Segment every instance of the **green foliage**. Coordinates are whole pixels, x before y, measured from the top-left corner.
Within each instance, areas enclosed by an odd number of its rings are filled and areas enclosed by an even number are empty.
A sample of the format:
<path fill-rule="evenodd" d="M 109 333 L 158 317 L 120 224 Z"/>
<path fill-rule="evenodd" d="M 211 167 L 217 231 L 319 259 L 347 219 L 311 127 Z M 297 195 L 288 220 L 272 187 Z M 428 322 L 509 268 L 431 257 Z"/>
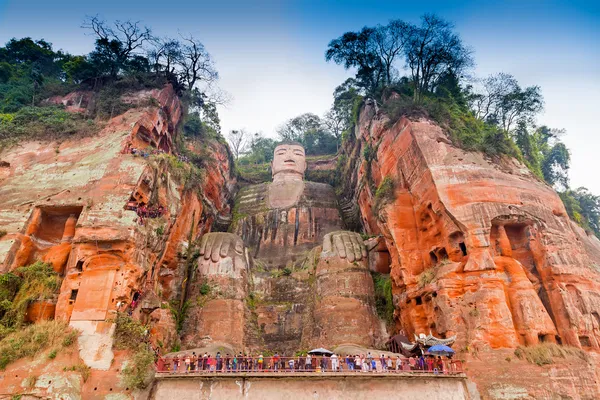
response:
<path fill-rule="evenodd" d="M 332 154 L 336 153 L 339 144 L 338 140 L 329 130 L 327 124 L 316 115 L 311 113 L 306 113 L 290 119 L 277 129 L 277 133 L 282 141 L 287 142 L 293 141 L 302 144 L 305 149 L 307 155 L 313 155 Z"/>
<path fill-rule="evenodd" d="M 575 190 L 568 189 L 563 192 L 559 192 L 559 195 L 564 204 L 568 214 L 573 220 L 586 230 L 594 233 L 600 239 L 600 196 L 593 195 L 585 187 L 581 187 Z"/>
<path fill-rule="evenodd" d="M 182 331 L 185 320 L 187 316 L 188 310 L 191 304 L 189 300 L 187 300 L 180 306 L 176 303 L 171 303 L 169 308 L 175 320 L 177 331 L 178 333 Z M 208 290 L 210 291 L 210 286 Z"/>
<path fill-rule="evenodd" d="M 377 188 L 375 194 L 375 198 L 373 206 L 373 212 L 377 215 L 383 206 L 395 200 L 395 195 L 394 193 L 395 189 L 395 185 L 393 180 L 390 176 L 386 176 L 381 182 Z"/>
<path fill-rule="evenodd" d="M 157 227 L 155 233 L 156 231 L 157 236 L 162 236 L 164 234 L 165 230 L 164 225 L 159 225 L 161 226 Z"/>
<path fill-rule="evenodd" d="M 147 334 L 148 328 L 139 321 L 132 318 L 125 313 L 117 313 L 115 320 L 116 326 L 114 336 L 113 348 L 124 350 L 128 350 L 137 349 L 140 344 L 145 342 Z"/>
<path fill-rule="evenodd" d="M 154 354 L 149 348 L 147 341 L 148 328 L 136 320 L 123 313 L 118 313 L 115 320 L 116 326 L 114 336 L 113 347 L 117 349 L 128 350 L 133 351 L 133 356 L 128 362 L 127 366 L 121 370 L 121 379 L 126 386 L 138 389 L 145 388 L 150 379 L 151 373 L 150 367 L 154 361 Z"/>
<path fill-rule="evenodd" d="M 270 138 L 267 138 L 259 134 L 255 134 L 250 143 L 248 152 L 243 156 L 239 158 L 237 164 L 238 168 L 245 166 L 263 164 L 267 166 L 272 162 L 274 150 L 278 142 Z"/>
<path fill-rule="evenodd" d="M 260 164 L 253 164 L 244 156 L 239 158 L 239 160 L 236 166 L 236 170 L 241 181 L 253 184 L 263 183 L 271 181 L 271 169 L 270 164 L 266 163 Z"/>
<path fill-rule="evenodd" d="M 52 138 L 63 137 L 76 134 L 85 135 L 93 134 L 98 131 L 99 126 L 91 120 L 87 119 L 80 114 L 68 112 L 58 107 L 34 107 L 26 106 L 11 114 L 4 114 L 0 115 L 0 141 L 6 141 L 47 137 Z"/>
<path fill-rule="evenodd" d="M 54 349 L 48 354 L 48 358 L 51 359 L 57 358 L 56 357 L 57 353 L 57 351 L 58 350 Z"/>
<path fill-rule="evenodd" d="M 375 303 L 377 312 L 380 318 L 384 320 L 388 326 L 392 326 L 394 323 L 394 309 L 392 289 L 392 282 L 390 276 L 373 272 L 372 275 L 375 291 Z"/>
<path fill-rule="evenodd" d="M 143 389 L 147 387 L 151 380 L 153 375 L 151 366 L 154 362 L 155 355 L 149 348 L 147 344 L 143 342 L 137 349 L 133 355 L 132 359 L 128 361 L 127 365 L 121 370 L 121 374 L 122 384 L 128 387 L 138 389 Z"/>
<path fill-rule="evenodd" d="M 305 174 L 305 178 L 307 181 L 324 183 L 333 186 L 337 186 L 339 181 L 340 177 L 336 172 L 336 170 L 312 170 L 308 169 Z"/>
<path fill-rule="evenodd" d="M 7 365 L 21 358 L 33 356 L 50 347 L 55 347 L 54 351 L 58 352 L 61 347 L 67 347 L 62 343 L 62 339 L 65 333 L 71 334 L 71 332 L 77 333 L 70 328 L 66 322 L 62 321 L 44 321 L 33 324 L 9 334 L 0 341 L 0 370 L 4 370 Z"/>
<path fill-rule="evenodd" d="M 246 304 L 249 310 L 250 309 L 251 311 L 255 310 L 258 302 L 258 299 L 255 293 L 254 292 L 250 292 L 246 298 Z"/>
<path fill-rule="evenodd" d="M 204 282 L 200 287 L 200 291 L 199 289 L 200 294 L 205 296 L 211 293 L 211 287 L 208 283 Z"/>
<path fill-rule="evenodd" d="M 552 343 L 541 343 L 534 346 L 519 346 L 514 353 L 517 358 L 526 360 L 531 363 L 535 364 L 539 366 L 553 364 L 554 362 L 554 358 L 560 358 L 564 359 L 568 357 L 576 357 L 586 362 L 589 362 L 589 357 L 586 352 L 578 348 L 567 346 L 562 346 Z"/>
<path fill-rule="evenodd" d="M 0 275 L 0 338 L 13 331 L 22 327 L 24 323 L 24 319 L 28 306 L 32 301 L 50 299 L 54 298 L 60 288 L 61 282 L 60 276 L 54 271 L 50 265 L 41 262 L 37 262 L 28 266 L 17 268 L 15 271 Z"/>

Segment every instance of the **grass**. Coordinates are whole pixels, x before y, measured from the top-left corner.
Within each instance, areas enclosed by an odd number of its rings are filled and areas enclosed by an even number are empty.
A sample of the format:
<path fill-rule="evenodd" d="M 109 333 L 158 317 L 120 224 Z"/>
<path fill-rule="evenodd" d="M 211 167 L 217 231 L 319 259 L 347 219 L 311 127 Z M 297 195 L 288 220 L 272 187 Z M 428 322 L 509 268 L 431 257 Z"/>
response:
<path fill-rule="evenodd" d="M 96 133 L 101 127 L 93 121 L 78 113 L 70 113 L 59 107 L 49 106 L 47 107 L 23 107 L 16 112 L 11 114 L 2 114 L 0 120 L 0 141 L 6 143 L 14 142 L 23 139 L 32 139 L 47 138 L 51 139 L 68 137 L 76 134 L 81 135 L 88 135 Z"/>
<path fill-rule="evenodd" d="M 114 337 L 113 347 L 117 349 L 129 350 L 133 351 L 133 355 L 129 361 L 126 367 L 121 370 L 121 378 L 124 385 L 138 389 L 145 388 L 151 379 L 151 371 L 150 367 L 154 361 L 154 353 L 150 350 L 146 341 L 147 337 L 147 328 L 137 320 L 134 319 L 123 313 L 118 313 L 115 321 L 116 327 Z"/>
<path fill-rule="evenodd" d="M 146 343 L 142 343 L 137 348 L 133 356 L 126 366 L 121 371 L 121 375 L 122 383 L 127 387 L 138 389 L 142 389 L 147 387 L 152 378 L 152 371 L 151 366 L 154 362 L 155 355 L 148 347 Z"/>
<path fill-rule="evenodd" d="M 85 364 L 83 363 L 79 363 L 81 364 L 72 365 L 71 367 L 67 367 L 63 368 L 63 371 L 74 371 L 78 372 L 81 376 L 85 384 L 91 375 L 91 368 Z"/>
<path fill-rule="evenodd" d="M 560 358 L 564 359 L 568 357 L 576 357 L 587 362 L 589 361 L 589 357 L 586 352 L 578 348 L 569 346 L 562 346 L 552 343 L 541 343 L 533 346 L 519 346 L 514 353 L 517 358 L 530 362 L 539 366 L 553 364 L 554 362 L 554 358 Z"/>
<path fill-rule="evenodd" d="M 418 277 L 418 282 L 419 288 L 422 288 L 434 281 L 437 274 L 438 269 L 436 265 L 422 272 Z"/>
<path fill-rule="evenodd" d="M 22 358 L 34 356 L 48 348 L 54 347 L 53 352 L 57 352 L 62 348 L 68 347 L 74 343 L 77 336 L 77 332 L 68 327 L 67 323 L 63 321 L 43 321 L 26 327 L 10 334 L 0 341 L 0 370 L 4 370 L 6 366 L 13 362 Z M 67 341 L 64 339 L 67 337 L 72 338 Z"/>
<path fill-rule="evenodd" d="M 272 178 L 271 173 L 271 168 L 269 163 L 257 164 L 246 164 L 236 163 L 236 169 L 240 181 L 245 182 L 252 184 L 256 184 L 261 183 L 270 182 Z"/>
<path fill-rule="evenodd" d="M 189 300 L 187 300 L 179 307 L 176 303 L 172 303 L 169 307 L 174 319 L 176 323 L 176 328 L 178 333 L 182 331 L 184 322 L 187 316 L 188 310 L 191 304 Z"/>
<path fill-rule="evenodd" d="M 513 141 L 499 128 L 478 119 L 467 109 L 451 99 L 435 97 L 424 97 L 422 103 L 416 105 L 410 96 L 402 95 L 397 98 L 386 103 L 384 109 L 392 124 L 399 120 L 403 115 L 409 118 L 429 117 L 435 121 L 448 132 L 454 144 L 466 150 L 473 151 L 481 151 L 491 156 L 496 156 L 504 154 L 522 159 L 521 153 Z"/>
<path fill-rule="evenodd" d="M 391 202 L 394 201 L 395 197 L 394 193 L 395 187 L 394 181 L 390 176 L 386 176 L 381 182 L 377 188 L 375 194 L 374 204 L 373 208 L 373 212 L 377 215 L 382 207 Z"/>
<path fill-rule="evenodd" d="M 117 313 L 115 320 L 116 326 L 114 336 L 113 348 L 127 350 L 135 349 L 141 343 L 145 341 L 147 328 L 137 320 L 130 317 L 124 313 Z"/>
<path fill-rule="evenodd" d="M 24 320 L 28 305 L 33 301 L 38 300 L 52 299 L 57 293 L 60 288 L 62 280 L 58 274 L 54 271 L 50 265 L 41 262 L 37 262 L 28 266 L 18 268 L 12 272 L 0 275 L 0 338 L 24 325 Z"/>

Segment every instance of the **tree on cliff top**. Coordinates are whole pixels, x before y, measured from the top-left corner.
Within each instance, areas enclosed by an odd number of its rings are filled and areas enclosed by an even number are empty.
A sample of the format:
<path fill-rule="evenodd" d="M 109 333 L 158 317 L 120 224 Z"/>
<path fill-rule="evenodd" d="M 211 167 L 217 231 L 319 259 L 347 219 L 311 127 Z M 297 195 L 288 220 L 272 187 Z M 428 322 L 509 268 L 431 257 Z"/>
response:
<path fill-rule="evenodd" d="M 356 79 L 360 86 L 370 95 L 374 95 L 382 89 L 395 83 L 398 69 L 409 69 L 414 101 L 420 102 L 424 93 L 434 91 L 439 81 L 444 74 L 451 72 L 458 75 L 473 65 L 471 52 L 453 30 L 452 24 L 434 15 L 427 14 L 422 17 L 420 27 L 400 20 L 392 20 L 386 26 L 364 27 L 360 32 L 347 32 L 340 37 L 331 41 L 325 55 L 327 61 L 333 60 L 336 64 L 342 64 L 346 69 L 357 68 Z M 404 64 L 399 65 L 400 60 L 404 60 Z"/>
<path fill-rule="evenodd" d="M 148 64 L 143 51 L 143 47 L 144 43 L 149 42 L 153 37 L 150 29 L 145 26 L 141 26 L 139 21 L 122 21 L 116 20 L 112 26 L 97 16 L 85 18 L 82 28 L 90 30 L 96 38 L 94 51 L 90 55 L 90 60 L 98 69 L 100 73 L 107 73 L 113 78 L 117 77 L 120 72 L 131 70 L 143 70 L 148 68 Z"/>

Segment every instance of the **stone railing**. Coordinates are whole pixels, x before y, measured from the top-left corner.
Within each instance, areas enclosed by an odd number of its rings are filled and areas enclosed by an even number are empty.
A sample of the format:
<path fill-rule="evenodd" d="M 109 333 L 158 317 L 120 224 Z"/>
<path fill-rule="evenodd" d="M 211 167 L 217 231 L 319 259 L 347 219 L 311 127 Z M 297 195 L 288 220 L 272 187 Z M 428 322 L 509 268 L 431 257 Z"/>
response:
<path fill-rule="evenodd" d="M 370 365 L 366 359 L 358 364 L 353 361 L 347 362 L 344 356 L 336 360 L 329 357 L 323 357 L 315 356 L 308 360 L 304 355 L 300 357 L 254 357 L 228 358 L 224 357 L 219 359 L 213 357 L 207 358 L 199 357 L 196 361 L 192 357 L 168 358 L 159 357 L 157 364 L 157 374 L 189 374 L 193 375 L 210 374 L 216 374 L 221 375 L 235 373 L 335 373 L 404 373 L 444 375 L 463 374 L 463 365 L 460 360 L 442 359 L 441 363 L 429 364 L 420 367 L 417 360 L 412 360 L 404 358 L 393 359 L 388 364 L 387 359 L 382 363 L 379 358 L 373 359 Z"/>

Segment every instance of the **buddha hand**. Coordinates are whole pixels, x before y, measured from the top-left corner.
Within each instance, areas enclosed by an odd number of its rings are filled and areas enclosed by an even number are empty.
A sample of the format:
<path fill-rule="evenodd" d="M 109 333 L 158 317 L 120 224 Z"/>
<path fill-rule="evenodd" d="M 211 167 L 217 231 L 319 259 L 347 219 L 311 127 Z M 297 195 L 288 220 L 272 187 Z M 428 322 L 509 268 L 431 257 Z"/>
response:
<path fill-rule="evenodd" d="M 242 239 L 235 234 L 222 232 L 216 232 L 214 233 L 208 233 L 202 236 L 200 247 L 200 255 L 206 260 L 211 260 L 216 263 L 222 258 L 236 255 L 241 256 L 244 252 L 244 245 Z M 231 253 L 235 251 L 235 255 Z"/>
<path fill-rule="evenodd" d="M 347 231 L 337 231 L 326 234 L 324 237 L 323 248 L 323 252 L 334 253 L 342 259 L 346 259 L 350 262 L 365 260 L 367 259 L 367 252 L 363 241 L 359 233 Z"/>

